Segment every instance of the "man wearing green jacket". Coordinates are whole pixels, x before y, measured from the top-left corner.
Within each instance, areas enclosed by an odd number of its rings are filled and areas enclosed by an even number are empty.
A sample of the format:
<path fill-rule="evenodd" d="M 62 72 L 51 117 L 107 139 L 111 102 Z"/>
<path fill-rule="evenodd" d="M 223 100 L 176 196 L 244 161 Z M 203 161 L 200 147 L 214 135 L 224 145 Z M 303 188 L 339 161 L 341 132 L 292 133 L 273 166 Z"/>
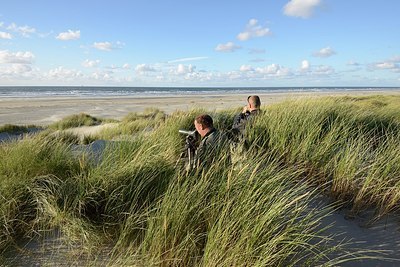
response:
<path fill-rule="evenodd" d="M 194 168 L 203 168 L 207 166 L 211 166 L 213 163 L 217 163 L 217 160 L 226 160 L 229 158 L 228 141 L 227 137 L 222 133 L 214 127 L 212 118 L 207 114 L 203 114 L 195 117 L 194 123 L 196 130 L 201 137 L 201 141 L 195 152 L 194 163 Z"/>

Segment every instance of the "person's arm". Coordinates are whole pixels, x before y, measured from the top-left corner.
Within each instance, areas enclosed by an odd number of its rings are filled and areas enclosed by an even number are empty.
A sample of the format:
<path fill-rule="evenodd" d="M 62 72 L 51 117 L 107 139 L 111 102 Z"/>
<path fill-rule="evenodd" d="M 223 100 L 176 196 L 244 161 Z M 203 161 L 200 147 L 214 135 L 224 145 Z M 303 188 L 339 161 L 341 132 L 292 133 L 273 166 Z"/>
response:
<path fill-rule="evenodd" d="M 232 128 L 235 129 L 239 128 L 243 119 L 244 119 L 245 115 L 245 113 L 241 113 L 237 115 L 236 115 L 233 121 L 233 124 Z"/>

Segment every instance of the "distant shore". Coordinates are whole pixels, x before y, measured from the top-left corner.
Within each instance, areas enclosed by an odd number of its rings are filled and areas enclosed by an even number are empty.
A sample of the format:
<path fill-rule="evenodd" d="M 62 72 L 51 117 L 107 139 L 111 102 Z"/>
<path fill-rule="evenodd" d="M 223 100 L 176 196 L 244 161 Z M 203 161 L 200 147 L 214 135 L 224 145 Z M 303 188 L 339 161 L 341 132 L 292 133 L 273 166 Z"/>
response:
<path fill-rule="evenodd" d="M 0 99 L 0 125 L 8 124 L 23 125 L 31 124 L 44 126 L 59 120 L 66 116 L 83 112 L 96 117 L 120 119 L 131 112 L 139 112 L 143 111 L 147 108 L 157 108 L 169 113 L 179 110 L 186 110 L 194 108 L 204 108 L 210 111 L 245 106 L 248 94 L 236 94 L 223 93 L 221 94 L 185 94 L 174 96 L 151 96 L 133 97 L 129 96 L 119 97 L 60 97 L 26 98 L 9 97 Z M 361 90 L 312 92 L 283 92 L 257 93 L 261 98 L 263 105 L 266 105 L 290 99 L 294 99 L 307 97 L 338 96 L 352 95 L 354 96 L 377 95 L 400 95 L 400 90 Z"/>

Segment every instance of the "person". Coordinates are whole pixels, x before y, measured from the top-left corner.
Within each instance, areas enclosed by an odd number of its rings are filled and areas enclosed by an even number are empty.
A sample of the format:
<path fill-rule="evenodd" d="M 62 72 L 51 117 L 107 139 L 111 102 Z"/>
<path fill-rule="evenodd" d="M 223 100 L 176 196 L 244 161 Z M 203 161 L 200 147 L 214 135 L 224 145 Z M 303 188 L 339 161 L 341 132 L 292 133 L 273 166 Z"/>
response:
<path fill-rule="evenodd" d="M 215 128 L 213 124 L 213 120 L 209 114 L 203 114 L 196 117 L 194 121 L 194 125 L 196 130 L 201 138 L 200 144 L 198 146 L 195 150 L 194 161 L 194 168 L 204 167 L 209 165 L 215 162 L 215 160 L 219 160 L 222 153 L 220 152 L 227 152 L 224 154 L 228 155 L 228 150 L 225 146 L 228 144 L 228 140 L 226 136 L 221 132 Z"/>
<path fill-rule="evenodd" d="M 245 128 L 248 122 L 253 118 L 260 113 L 261 113 L 261 101 L 258 95 L 252 95 L 247 98 L 247 104 L 243 109 L 243 111 L 239 114 L 235 116 L 232 127 L 231 132 L 231 138 L 234 142 L 238 143 L 243 141 L 245 132 Z"/>

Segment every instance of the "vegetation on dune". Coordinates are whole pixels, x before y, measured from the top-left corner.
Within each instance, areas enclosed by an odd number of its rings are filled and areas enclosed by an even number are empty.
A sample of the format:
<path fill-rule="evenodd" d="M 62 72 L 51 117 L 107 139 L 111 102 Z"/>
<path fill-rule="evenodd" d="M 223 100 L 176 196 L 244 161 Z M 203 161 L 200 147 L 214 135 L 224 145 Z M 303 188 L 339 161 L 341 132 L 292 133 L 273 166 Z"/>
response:
<path fill-rule="evenodd" d="M 249 134 L 248 138 L 268 153 L 272 153 L 288 165 L 295 164 L 306 166 L 309 171 L 310 181 L 329 185 L 328 191 L 336 198 L 345 202 L 351 206 L 355 212 L 368 208 L 379 208 L 377 215 L 383 215 L 390 210 L 398 208 L 398 196 L 392 192 L 399 192 L 398 182 L 400 175 L 400 148 L 399 144 L 400 128 L 399 97 L 373 97 L 347 98 L 329 98 L 314 100 L 304 100 L 278 104 L 270 107 L 265 115 L 261 117 Z"/>
<path fill-rule="evenodd" d="M 35 193 L 34 188 L 48 186 L 48 181 L 62 180 L 76 175 L 81 171 L 77 160 L 73 158 L 66 146 L 61 143 L 52 141 L 41 137 L 29 138 L 29 137 L 18 142 L 1 144 L 0 149 L 0 218 L 2 228 L 0 232 L 0 251 L 17 238 L 33 235 L 39 229 L 36 223 L 41 216 L 38 207 L 39 196 Z"/>
<path fill-rule="evenodd" d="M 0 126 L 0 133 L 8 133 L 12 134 L 19 133 L 25 133 L 29 132 L 29 129 L 35 129 L 40 128 L 40 127 L 33 125 L 29 125 L 25 126 L 9 124 L 5 124 Z"/>
<path fill-rule="evenodd" d="M 114 127 L 105 129 L 98 135 L 95 136 L 95 138 L 100 139 L 108 139 L 125 137 L 130 136 L 142 132 L 149 132 L 164 122 L 167 116 L 164 112 L 157 109 L 151 108 L 147 108 L 144 112 L 140 113 L 134 112 L 130 113 L 124 117 L 120 123 Z"/>
<path fill-rule="evenodd" d="M 93 162 L 87 153 L 73 154 L 73 144 L 77 143 L 76 135 L 54 135 L 51 129 L 17 142 L 3 143 L 0 148 L 0 251 L 5 251 L 20 237 L 32 237 L 50 229 L 59 229 L 66 241 L 79 245 L 81 254 L 95 255 L 105 243 L 113 247 L 108 261 L 108 265 L 181 266 L 300 266 L 324 265 L 332 266 L 357 255 L 354 251 L 347 252 L 337 244 L 332 243 L 319 225 L 328 210 L 311 206 L 317 193 L 323 191 L 351 208 L 354 213 L 373 208 L 378 216 L 399 211 L 400 195 L 400 97 L 376 96 L 304 99 L 267 106 L 247 132 L 248 147 L 247 156 L 239 155 L 240 163 L 227 167 L 217 161 L 210 169 L 188 175 L 178 167 L 185 136 L 178 133 L 179 129 L 193 129 L 194 116 L 207 111 L 176 112 L 167 116 L 161 111 L 155 109 L 128 115 L 112 129 L 106 129 L 94 138 L 110 139 L 100 162 Z M 80 114 L 53 125 L 52 129 L 60 129 L 99 122 L 91 116 Z M 211 113 L 218 129 L 230 129 L 235 110 Z M 117 139 L 122 135 L 134 135 L 134 138 Z"/>
<path fill-rule="evenodd" d="M 89 126 L 98 125 L 102 123 L 102 119 L 97 118 L 84 113 L 79 113 L 81 114 L 72 115 L 68 116 L 57 122 L 50 125 L 49 124 L 49 128 L 57 130 L 64 130 L 70 128 L 84 126 Z"/>

